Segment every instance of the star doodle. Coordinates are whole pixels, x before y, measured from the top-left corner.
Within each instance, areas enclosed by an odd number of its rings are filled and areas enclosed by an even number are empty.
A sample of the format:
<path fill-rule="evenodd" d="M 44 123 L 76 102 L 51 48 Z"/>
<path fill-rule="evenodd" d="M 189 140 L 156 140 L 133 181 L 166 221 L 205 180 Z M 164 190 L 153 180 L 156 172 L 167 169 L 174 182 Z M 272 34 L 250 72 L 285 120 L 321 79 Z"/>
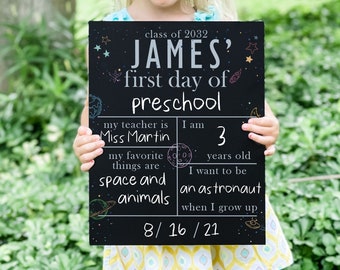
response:
<path fill-rule="evenodd" d="M 248 47 L 245 49 L 251 52 L 251 54 L 255 54 L 253 53 L 258 50 L 257 45 L 257 43 L 255 43 L 249 42 Z"/>
<path fill-rule="evenodd" d="M 98 52 L 100 49 L 101 51 L 101 46 L 99 45 L 97 45 L 93 48 Z"/>
<path fill-rule="evenodd" d="M 107 37 L 109 36 L 102 36 L 102 44 L 103 42 L 106 46 L 107 44 L 108 43 L 112 41 Z"/>
<path fill-rule="evenodd" d="M 109 53 L 106 49 L 105 52 L 103 54 L 105 57 L 106 58 L 110 56 L 110 51 Z"/>
<path fill-rule="evenodd" d="M 254 60 L 251 56 L 247 56 L 246 58 L 246 62 L 250 63 Z"/>

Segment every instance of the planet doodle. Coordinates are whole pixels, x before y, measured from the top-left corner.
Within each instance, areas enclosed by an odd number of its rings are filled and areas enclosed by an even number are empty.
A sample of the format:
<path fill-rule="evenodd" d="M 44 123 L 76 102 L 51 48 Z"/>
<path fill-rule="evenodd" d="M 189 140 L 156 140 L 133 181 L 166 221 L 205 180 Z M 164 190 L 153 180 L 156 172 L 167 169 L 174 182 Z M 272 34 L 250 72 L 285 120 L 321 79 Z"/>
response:
<path fill-rule="evenodd" d="M 101 114 L 102 110 L 102 100 L 98 97 L 91 94 L 89 96 L 89 115 L 90 119 L 94 119 L 95 118 L 99 115 Z"/>
<path fill-rule="evenodd" d="M 192 157 L 192 153 L 189 147 L 183 143 L 177 143 L 179 144 L 175 144 L 170 147 L 167 154 L 167 158 L 170 164 L 175 167 L 182 168 L 186 167 L 191 161 Z"/>
<path fill-rule="evenodd" d="M 116 201 L 104 201 L 100 199 L 95 199 L 91 201 L 89 205 L 90 214 L 90 218 L 97 220 L 103 219 L 107 214 L 109 209 L 111 209 L 115 204 L 116 206 Z"/>
<path fill-rule="evenodd" d="M 262 226 L 258 223 L 257 219 L 252 218 L 251 220 L 245 221 L 246 226 L 252 229 L 258 229 Z"/>

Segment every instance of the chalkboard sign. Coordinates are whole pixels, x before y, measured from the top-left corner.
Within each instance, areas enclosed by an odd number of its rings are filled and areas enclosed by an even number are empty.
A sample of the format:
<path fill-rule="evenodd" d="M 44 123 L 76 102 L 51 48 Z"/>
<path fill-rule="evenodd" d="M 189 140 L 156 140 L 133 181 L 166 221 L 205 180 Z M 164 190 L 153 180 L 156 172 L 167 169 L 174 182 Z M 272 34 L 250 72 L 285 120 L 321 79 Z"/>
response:
<path fill-rule="evenodd" d="M 264 24 L 260 22 L 89 22 L 89 112 L 90 128 L 106 142 L 103 154 L 97 158 L 94 166 L 90 171 L 89 189 L 90 243 L 94 245 L 132 245 L 221 244 L 265 244 L 265 204 L 264 147 L 248 139 L 248 134 L 241 130 L 241 125 L 250 118 L 264 116 Z"/>

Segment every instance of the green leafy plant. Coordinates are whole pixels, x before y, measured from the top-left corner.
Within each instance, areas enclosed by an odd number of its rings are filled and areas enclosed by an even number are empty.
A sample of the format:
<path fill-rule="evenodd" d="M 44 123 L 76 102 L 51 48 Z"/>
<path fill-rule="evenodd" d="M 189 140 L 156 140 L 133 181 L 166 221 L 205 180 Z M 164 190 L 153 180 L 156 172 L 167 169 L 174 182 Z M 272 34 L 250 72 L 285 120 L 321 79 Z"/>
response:
<path fill-rule="evenodd" d="M 79 172 L 79 164 L 72 150 L 72 144 L 78 126 L 80 114 L 85 97 L 86 91 L 85 40 L 75 39 L 76 28 L 74 22 L 59 18 L 61 22 L 52 25 L 44 21 L 38 24 L 30 24 L 22 20 L 18 25 L 5 24 L 7 43 L 7 47 L 1 49 L 0 53 L 12 65 L 4 75 L 9 81 L 10 93 L 0 93 L 0 149 L 0 176 L 1 180 L 0 195 L 0 259 L 1 269 L 99 269 L 101 264 L 99 248 L 90 248 L 87 237 L 88 226 L 87 221 L 87 176 Z"/>
<path fill-rule="evenodd" d="M 340 46 L 339 18 L 337 14 L 340 9 L 340 3 L 336 1 L 332 1 L 313 9 L 300 8 L 292 10 L 284 15 L 277 12 L 272 12 L 264 15 L 267 29 L 267 74 L 266 78 L 267 98 L 274 109 L 281 122 L 281 134 L 277 145 L 278 153 L 267 161 L 267 175 L 268 185 L 272 202 L 277 211 L 287 237 L 291 244 L 295 260 L 294 265 L 288 269 L 338 269 L 340 265 L 340 233 L 339 226 L 340 184 L 339 179 L 330 178 L 325 180 L 296 182 L 288 180 L 297 177 L 306 177 L 322 175 L 332 175 L 340 173 L 340 125 L 340 109 L 339 105 L 340 95 L 340 59 L 336 56 Z"/>

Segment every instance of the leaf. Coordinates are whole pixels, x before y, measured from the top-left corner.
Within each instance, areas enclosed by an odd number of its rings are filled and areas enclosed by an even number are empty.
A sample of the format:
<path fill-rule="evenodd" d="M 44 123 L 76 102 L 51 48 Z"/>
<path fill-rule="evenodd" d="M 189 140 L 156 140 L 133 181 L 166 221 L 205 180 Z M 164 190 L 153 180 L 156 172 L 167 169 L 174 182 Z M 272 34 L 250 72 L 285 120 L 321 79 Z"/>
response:
<path fill-rule="evenodd" d="M 304 218 L 300 218 L 298 222 L 299 222 L 301 230 L 301 234 L 304 235 L 310 230 L 314 223 L 314 221 L 310 218 L 306 217 L 302 217 Z"/>
<path fill-rule="evenodd" d="M 321 257 L 325 256 L 326 254 L 325 250 L 323 249 L 325 248 L 318 247 L 314 247 L 313 250 L 313 252 L 316 256 Z"/>
<path fill-rule="evenodd" d="M 336 241 L 335 237 L 331 234 L 329 233 L 325 233 L 322 237 L 322 243 L 323 243 L 325 247 L 334 246 L 335 246 L 336 242 Z"/>

